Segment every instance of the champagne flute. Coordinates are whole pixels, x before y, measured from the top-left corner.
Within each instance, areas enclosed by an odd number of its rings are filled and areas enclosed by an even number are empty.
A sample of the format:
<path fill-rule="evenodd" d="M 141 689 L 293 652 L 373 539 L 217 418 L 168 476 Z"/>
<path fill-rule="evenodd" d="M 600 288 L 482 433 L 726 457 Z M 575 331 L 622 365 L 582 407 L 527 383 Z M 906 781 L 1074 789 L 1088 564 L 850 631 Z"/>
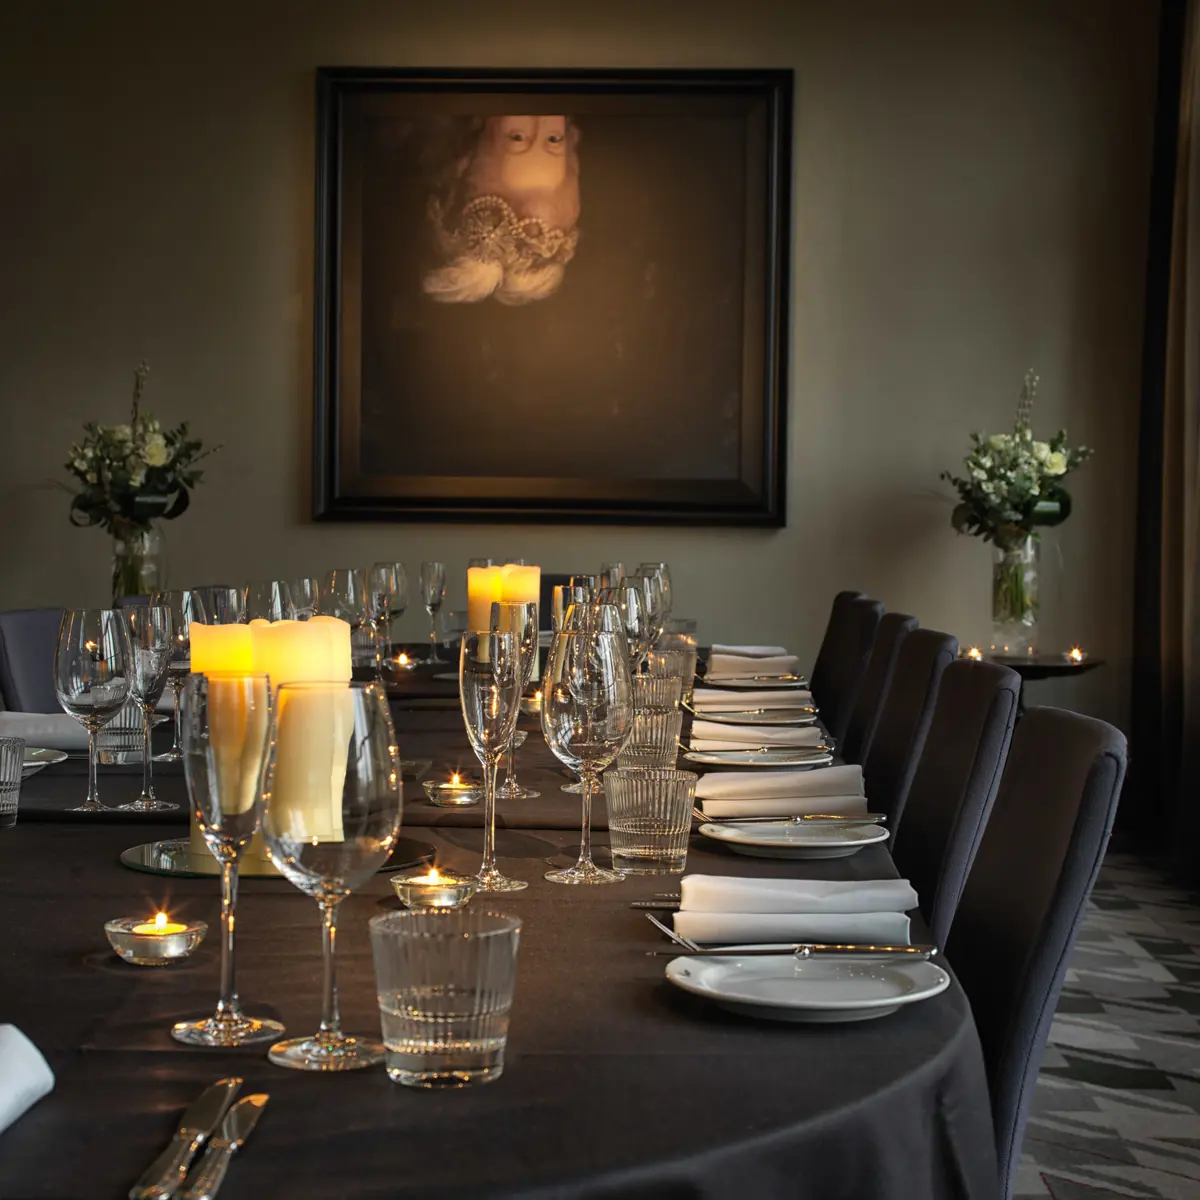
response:
<path fill-rule="evenodd" d="M 557 758 L 580 775 L 583 788 L 581 847 L 578 862 L 570 868 L 548 872 L 544 877 L 551 882 L 567 884 L 605 884 L 620 881 L 621 873 L 597 867 L 591 859 L 590 830 L 592 797 L 598 783 L 598 773 L 613 761 L 633 730 L 633 695 L 625 636 L 590 626 L 581 632 L 563 631 L 555 635 L 543 691 L 542 728 L 546 741 Z"/>
<path fill-rule="evenodd" d="M 661 577 L 656 573 L 643 576 L 640 572 L 636 577 L 641 580 L 647 613 L 648 626 L 651 637 L 651 647 L 661 637 L 665 629 L 666 614 L 664 609 Z"/>
<path fill-rule="evenodd" d="M 525 693 L 531 681 L 539 650 L 537 621 L 538 617 L 538 604 L 531 602 L 493 602 L 490 611 L 490 628 L 492 633 L 507 632 L 514 634 L 519 642 L 521 673 L 521 695 Z M 541 793 L 524 787 L 518 783 L 515 773 L 517 735 L 514 725 L 514 733 L 508 744 L 506 782 L 496 791 L 499 798 L 518 800 L 537 798 Z"/>
<path fill-rule="evenodd" d="M 386 1049 L 379 1040 L 341 1032 L 335 969 L 336 923 L 339 903 L 385 864 L 395 845 L 402 815 L 401 767 L 384 687 L 374 682 L 283 683 L 277 689 L 267 787 L 265 791 L 262 834 L 271 861 L 293 885 L 317 901 L 322 921 L 324 974 L 322 1019 L 317 1033 L 276 1043 L 268 1053 L 275 1065 L 305 1070 L 337 1071 L 361 1068 L 383 1061 Z"/>
<path fill-rule="evenodd" d="M 173 715 L 174 732 L 172 748 L 158 756 L 158 761 L 181 761 L 183 756 L 181 746 L 181 711 L 180 702 L 182 690 L 190 673 L 190 626 L 193 621 L 199 624 L 207 624 L 207 614 L 199 593 L 195 591 L 166 591 L 154 593 L 151 597 L 151 606 L 166 606 L 170 612 L 171 634 L 171 649 L 168 660 L 168 683 L 174 696 Z"/>
<path fill-rule="evenodd" d="M 516 725 L 522 688 L 522 673 L 520 645 L 517 635 L 508 633 L 468 632 L 463 635 L 460 659 L 460 697 L 465 727 L 474 752 L 484 768 L 485 792 L 484 828 L 485 834 L 483 861 L 476 877 L 479 891 L 500 892 L 520 890 L 528 886 L 526 882 L 510 879 L 501 874 L 495 864 L 495 821 L 496 779 L 499 759 L 511 742 Z"/>
<path fill-rule="evenodd" d="M 99 803 L 96 765 L 97 737 L 100 729 L 115 717 L 129 698 L 131 682 L 129 673 L 131 652 L 127 630 L 120 610 L 86 609 L 65 612 L 60 624 L 54 664 L 55 690 L 61 707 L 88 730 L 88 794 L 84 803 L 66 811 L 79 812 L 111 811 Z"/>
<path fill-rule="evenodd" d="M 430 618 L 431 626 L 430 640 L 431 644 L 430 655 L 426 661 L 430 665 L 444 665 L 446 661 L 439 656 L 437 650 L 437 614 L 443 602 L 445 594 L 445 567 L 443 563 L 434 561 L 422 561 L 420 569 L 420 585 L 423 604 Z"/>
<path fill-rule="evenodd" d="M 270 621 L 295 620 L 295 609 L 291 596 L 290 587 L 286 581 L 276 580 L 258 582 L 247 585 L 243 591 L 243 609 L 244 617 L 247 622 L 258 619 Z"/>
<path fill-rule="evenodd" d="M 141 710 L 143 726 L 143 776 L 142 793 L 137 800 L 118 806 L 119 810 L 144 812 L 179 809 L 177 804 L 156 799 L 153 787 L 151 734 L 153 714 L 166 683 L 170 653 L 172 646 L 170 610 L 167 606 L 137 606 L 122 610 L 131 646 L 130 674 L 132 695 Z"/>
<path fill-rule="evenodd" d="M 640 563 L 636 573 L 645 577 L 658 577 L 662 598 L 662 603 L 664 619 L 672 612 L 672 590 L 669 569 L 667 563 Z"/>
<path fill-rule="evenodd" d="M 299 576 L 289 581 L 288 586 L 294 612 L 294 619 L 304 621 L 316 614 L 319 601 L 319 585 L 317 580 L 310 576 Z"/>
<path fill-rule="evenodd" d="M 392 644 L 391 629 L 393 619 L 402 615 L 408 604 L 407 580 L 403 563 L 376 562 L 369 570 L 367 586 L 369 609 L 378 626 L 380 641 L 380 662 L 392 663 Z"/>
<path fill-rule="evenodd" d="M 210 1047 L 232 1047 L 276 1039 L 285 1029 L 278 1021 L 248 1017 L 242 1012 L 235 984 L 234 938 L 239 859 L 260 826 L 265 769 L 271 728 L 271 686 L 267 675 L 192 674 L 183 693 L 184 766 L 192 813 L 208 847 L 221 867 L 221 933 L 220 995 L 215 1012 L 209 1017 L 177 1022 L 171 1029 L 172 1038 L 185 1044 Z"/>

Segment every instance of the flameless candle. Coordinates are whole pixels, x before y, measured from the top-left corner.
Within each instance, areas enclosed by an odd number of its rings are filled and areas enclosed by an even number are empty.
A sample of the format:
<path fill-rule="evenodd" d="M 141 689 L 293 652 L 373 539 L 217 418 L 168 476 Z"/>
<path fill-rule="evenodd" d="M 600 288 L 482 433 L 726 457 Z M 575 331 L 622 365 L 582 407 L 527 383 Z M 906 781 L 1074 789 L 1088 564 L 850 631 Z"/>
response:
<path fill-rule="evenodd" d="M 468 593 L 467 632 L 487 632 L 489 627 L 491 604 L 504 599 L 502 589 L 503 567 L 469 567 L 467 573 Z"/>

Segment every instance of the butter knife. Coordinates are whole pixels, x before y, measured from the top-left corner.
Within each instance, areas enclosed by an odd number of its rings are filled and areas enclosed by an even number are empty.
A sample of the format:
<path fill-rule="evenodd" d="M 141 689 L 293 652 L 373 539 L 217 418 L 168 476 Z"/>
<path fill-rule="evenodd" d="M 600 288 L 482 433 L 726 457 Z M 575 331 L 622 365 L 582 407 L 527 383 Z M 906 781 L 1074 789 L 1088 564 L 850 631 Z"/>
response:
<path fill-rule="evenodd" d="M 198 1165 L 189 1176 L 185 1189 L 181 1194 L 181 1200 L 213 1200 L 222 1185 L 230 1161 L 234 1153 L 248 1138 L 269 1098 L 267 1093 L 257 1093 L 246 1097 L 230 1108 L 223 1121 L 220 1132 L 213 1136 Z"/>
<path fill-rule="evenodd" d="M 162 1200 L 173 1195 L 183 1181 L 193 1156 L 218 1125 L 243 1082 L 241 1077 L 226 1077 L 211 1085 L 192 1102 L 184 1113 L 172 1141 L 146 1170 L 129 1192 L 129 1200 Z"/>

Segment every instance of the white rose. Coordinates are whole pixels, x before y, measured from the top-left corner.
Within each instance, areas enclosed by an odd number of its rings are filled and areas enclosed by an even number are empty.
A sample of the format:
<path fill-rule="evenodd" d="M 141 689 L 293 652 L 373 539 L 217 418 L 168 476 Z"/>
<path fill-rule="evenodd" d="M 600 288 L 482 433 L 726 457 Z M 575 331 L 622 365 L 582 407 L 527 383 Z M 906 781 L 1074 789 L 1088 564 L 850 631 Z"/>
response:
<path fill-rule="evenodd" d="M 1066 473 L 1067 467 L 1067 460 L 1065 455 L 1061 452 L 1053 452 L 1048 455 L 1044 465 L 1046 474 L 1050 476 L 1060 476 Z"/>
<path fill-rule="evenodd" d="M 82 472 L 86 469 L 86 462 L 81 458 L 75 458 L 72 464 L 75 470 Z"/>
<path fill-rule="evenodd" d="M 93 484 L 97 483 L 97 476 L 95 472 L 88 472 L 86 476 L 86 483 Z"/>
<path fill-rule="evenodd" d="M 1009 442 L 1009 435 L 1005 434 L 997 434 L 990 436 L 987 440 L 989 446 L 995 450 L 1000 450 L 1006 447 Z"/>
<path fill-rule="evenodd" d="M 1039 463 L 1044 464 L 1050 456 L 1051 452 L 1049 444 L 1045 442 L 1035 441 L 1032 446 L 1033 456 Z"/>
<path fill-rule="evenodd" d="M 112 432 L 113 436 L 119 441 L 130 441 L 132 438 L 132 431 L 129 424 L 124 424 L 113 427 Z"/>
<path fill-rule="evenodd" d="M 151 435 L 147 440 L 144 451 L 144 458 L 147 464 L 152 467 L 161 467 L 168 461 L 169 455 L 164 436 L 157 433 Z"/>

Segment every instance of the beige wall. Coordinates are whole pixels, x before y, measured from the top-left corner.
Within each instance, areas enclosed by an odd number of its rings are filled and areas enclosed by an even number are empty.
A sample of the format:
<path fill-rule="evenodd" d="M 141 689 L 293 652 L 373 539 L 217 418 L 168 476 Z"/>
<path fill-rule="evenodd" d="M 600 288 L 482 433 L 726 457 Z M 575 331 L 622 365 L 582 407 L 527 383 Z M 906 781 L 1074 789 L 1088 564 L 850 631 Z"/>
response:
<path fill-rule="evenodd" d="M 102 532 L 68 527 L 60 464 L 83 419 L 115 420 L 124 412 L 132 367 L 145 355 L 153 364 L 151 408 L 225 445 L 185 519 L 166 527 L 175 582 L 274 577 L 386 556 L 443 558 L 460 571 L 469 555 L 522 556 L 557 570 L 661 556 L 671 563 L 682 610 L 697 615 L 708 638 L 778 640 L 811 653 L 835 588 L 854 584 L 969 641 L 987 637 L 989 551 L 951 533 L 937 472 L 958 465 L 970 428 L 1005 426 L 1026 367 L 1043 376 L 1036 426 L 1047 433 L 1062 422 L 1098 452 L 1076 484 L 1076 516 L 1049 544 L 1043 618 L 1051 647 L 1076 639 L 1110 659 L 1110 668 L 1043 695 L 1121 719 L 1128 685 L 1136 424 L 1157 5 L 1139 0 L 1042 0 L 966 5 L 950 0 L 760 3 L 627 0 L 514 4 L 485 0 L 241 0 L 192 4 L 10 1 L 0 11 L 0 446 L 1 606 L 103 601 L 109 552 Z M 789 525 L 780 531 L 398 525 L 313 525 L 309 520 L 313 234 L 313 69 L 316 65 L 787 66 L 796 68 L 795 257 Z"/>

